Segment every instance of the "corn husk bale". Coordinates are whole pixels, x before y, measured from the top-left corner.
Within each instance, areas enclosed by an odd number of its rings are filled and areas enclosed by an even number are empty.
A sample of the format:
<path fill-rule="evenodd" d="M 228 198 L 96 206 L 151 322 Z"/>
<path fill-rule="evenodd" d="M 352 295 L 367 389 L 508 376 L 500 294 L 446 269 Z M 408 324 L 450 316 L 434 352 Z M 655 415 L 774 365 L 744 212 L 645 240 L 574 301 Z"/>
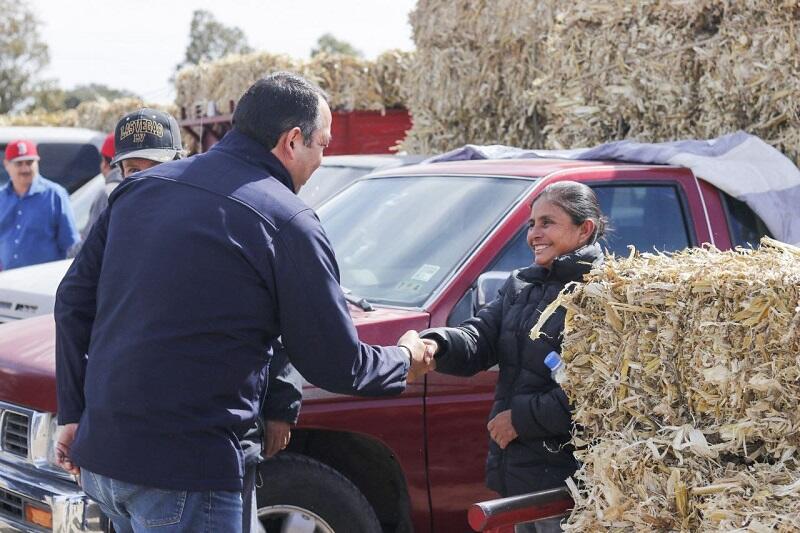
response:
<path fill-rule="evenodd" d="M 78 127 L 97 130 L 103 132 L 109 132 L 113 131 L 119 119 L 124 115 L 142 107 L 148 107 L 158 109 L 170 113 L 177 118 L 176 114 L 177 110 L 173 105 L 147 103 L 138 98 L 122 98 L 113 100 L 102 100 L 83 102 L 74 109 L 52 112 L 34 111 L 30 113 L 0 116 L 0 125 L 9 126 L 53 126 Z"/>
<path fill-rule="evenodd" d="M 109 101 L 104 100 L 80 103 L 76 109 L 79 117 L 80 126 L 101 131 L 112 132 L 120 118 L 126 114 L 143 107 L 154 108 L 169 113 L 178 119 L 177 110 L 174 105 L 168 105 L 148 103 L 138 98 L 121 98 Z"/>
<path fill-rule="evenodd" d="M 182 69 L 176 76 L 176 104 L 187 109 L 206 112 L 208 103 L 212 102 L 220 113 L 231 112 L 231 102 L 235 103 L 247 88 L 258 79 L 274 71 L 292 71 L 303 75 L 316 82 L 329 94 L 332 108 L 336 110 L 381 110 L 402 105 L 402 97 L 400 93 L 401 80 L 410 63 L 408 52 L 391 51 L 382 54 L 375 62 L 344 55 L 319 55 L 309 60 L 297 60 L 288 56 L 263 53 L 228 56 L 220 60 Z"/>
<path fill-rule="evenodd" d="M 60 111 L 51 112 L 41 111 L 34 111 L 22 114 L 12 114 L 0 115 L 0 126 L 54 126 L 77 127 L 80 118 L 74 109 Z"/>
<path fill-rule="evenodd" d="M 445 151 L 466 143 L 515 145 L 526 148 L 570 148 L 629 138 L 647 143 L 687 138 L 713 138 L 741 128 L 762 137 L 797 162 L 800 148 L 800 60 L 797 52 L 800 9 L 795 1 L 730 0 L 573 2 L 565 0 L 471 0 L 457 3 L 440 0 L 421 0 L 411 17 L 417 49 L 408 87 L 408 105 L 415 123 L 402 147 L 411 152 Z"/>
<path fill-rule="evenodd" d="M 611 528 L 637 531 L 662 530 L 766 530 L 791 531 L 800 521 L 800 506 L 796 505 L 800 482 L 800 413 L 797 407 L 800 396 L 800 249 L 765 238 L 759 248 L 721 252 L 714 249 L 691 249 L 673 254 L 635 254 L 621 258 L 610 257 L 557 302 L 567 309 L 562 354 L 569 372 L 563 387 L 574 406 L 576 456 L 583 465 L 577 476 L 582 488 L 573 490 L 577 505 L 568 522 L 569 532 Z M 538 323 L 531 335 L 538 336 Z"/>
<path fill-rule="evenodd" d="M 645 254 L 610 260 L 569 298 L 563 355 L 570 367 L 570 380 L 565 388 L 576 403 L 575 419 L 591 436 L 632 426 L 644 434 L 665 427 L 690 423 L 702 431 L 718 452 L 750 455 L 757 452 L 779 457 L 784 451 L 800 445 L 800 411 L 794 408 L 800 398 L 800 334 L 797 326 L 800 301 L 800 250 L 769 240 L 760 249 L 723 252 L 711 249 L 691 249 L 672 255 Z"/>
<path fill-rule="evenodd" d="M 230 102 L 236 102 L 250 85 L 266 73 L 282 70 L 299 71 L 300 63 L 288 56 L 263 53 L 254 53 L 243 55 L 233 54 L 213 62 L 207 62 L 181 69 L 176 75 L 175 81 L 176 95 L 176 105 L 191 110 L 199 105 L 202 112 L 206 111 L 209 102 L 214 103 L 219 113 L 228 113 L 231 109 Z"/>
<path fill-rule="evenodd" d="M 410 16 L 416 48 L 415 59 L 406 79 L 409 109 L 413 118 L 413 126 L 402 146 L 411 153 L 432 153 L 457 147 L 465 143 L 492 144 L 500 142 L 520 146 L 540 145 L 543 139 L 537 138 L 542 126 L 538 112 L 521 98 L 527 88 L 541 74 L 543 37 L 555 16 L 554 9 L 559 3 L 552 0 L 538 1 L 501 1 L 469 0 L 461 2 L 450 2 L 439 0 L 420 0 Z"/>
<path fill-rule="evenodd" d="M 630 432 L 610 433 L 589 447 L 575 454 L 584 465 L 576 476 L 578 483 L 586 484 L 579 490 L 572 484 L 576 508 L 568 520 L 565 531 L 734 531 L 797 531 L 800 526 L 800 511 L 797 507 L 797 499 L 800 495 L 800 468 L 796 454 L 774 464 L 762 463 L 745 464 L 735 458 L 731 460 L 709 458 L 702 440 L 692 436 L 693 430 L 689 427 L 663 430 L 651 437 L 642 437 Z"/>

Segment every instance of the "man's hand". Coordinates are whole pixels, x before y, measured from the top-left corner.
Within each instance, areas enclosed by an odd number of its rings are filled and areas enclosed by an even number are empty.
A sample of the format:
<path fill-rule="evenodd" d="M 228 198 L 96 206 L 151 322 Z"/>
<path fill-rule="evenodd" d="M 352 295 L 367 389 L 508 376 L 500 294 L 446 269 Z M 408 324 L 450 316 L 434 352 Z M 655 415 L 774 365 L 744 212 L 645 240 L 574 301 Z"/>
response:
<path fill-rule="evenodd" d="M 498 445 L 501 449 L 505 449 L 511 441 L 517 438 L 518 434 L 513 426 L 511 416 L 511 410 L 505 410 L 497 414 L 487 425 L 490 436 Z"/>
<path fill-rule="evenodd" d="M 435 363 L 432 355 L 429 355 L 426 345 L 419 336 L 417 331 L 411 330 L 405 333 L 398 341 L 398 346 L 405 347 L 410 353 L 410 367 L 408 373 L 407 382 L 411 383 L 418 380 L 435 367 Z"/>
<path fill-rule="evenodd" d="M 71 423 L 63 426 L 59 426 L 58 431 L 59 432 L 56 444 L 56 459 L 58 466 L 65 470 L 71 474 L 76 475 L 80 475 L 80 468 L 71 461 L 70 450 L 78 428 L 78 423 Z"/>
<path fill-rule="evenodd" d="M 270 458 L 288 446 L 291 437 L 290 424 L 284 421 L 276 420 L 267 420 L 265 430 L 266 444 L 266 448 L 264 452 L 265 457 Z"/>

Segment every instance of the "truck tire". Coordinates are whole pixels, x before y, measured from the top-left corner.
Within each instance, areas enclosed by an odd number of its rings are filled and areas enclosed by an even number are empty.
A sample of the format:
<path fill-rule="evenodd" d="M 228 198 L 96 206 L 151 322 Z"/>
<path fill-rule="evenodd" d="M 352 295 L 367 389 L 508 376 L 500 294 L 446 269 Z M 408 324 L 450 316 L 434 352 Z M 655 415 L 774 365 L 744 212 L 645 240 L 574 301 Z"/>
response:
<path fill-rule="evenodd" d="M 268 533 L 287 531 L 300 531 L 307 533 L 380 533 L 382 529 L 373 509 L 359 489 L 349 480 L 337 471 L 327 465 L 303 455 L 284 452 L 262 463 L 259 468 L 262 480 L 261 487 L 256 490 L 259 521 Z"/>

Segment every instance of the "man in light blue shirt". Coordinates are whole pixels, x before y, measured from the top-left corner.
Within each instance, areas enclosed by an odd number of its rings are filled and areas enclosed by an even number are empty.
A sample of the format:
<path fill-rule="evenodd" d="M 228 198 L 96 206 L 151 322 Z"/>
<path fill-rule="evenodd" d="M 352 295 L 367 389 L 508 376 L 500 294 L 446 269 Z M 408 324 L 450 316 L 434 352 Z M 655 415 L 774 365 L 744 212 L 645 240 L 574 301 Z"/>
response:
<path fill-rule="evenodd" d="M 0 189 L 0 271 L 67 258 L 68 252 L 80 239 L 66 189 L 40 176 L 38 166 L 39 157 L 36 144 L 28 140 L 17 140 L 9 143 L 5 151 L 4 166 L 10 177 L 10 182 Z"/>

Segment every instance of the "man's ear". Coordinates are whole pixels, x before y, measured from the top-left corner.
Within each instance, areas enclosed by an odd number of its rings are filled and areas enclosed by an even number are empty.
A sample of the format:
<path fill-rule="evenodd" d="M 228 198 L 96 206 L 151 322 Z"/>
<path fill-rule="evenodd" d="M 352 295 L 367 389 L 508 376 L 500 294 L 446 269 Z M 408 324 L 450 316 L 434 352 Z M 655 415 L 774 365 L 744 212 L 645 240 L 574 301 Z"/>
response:
<path fill-rule="evenodd" d="M 279 144 L 283 143 L 282 149 L 286 157 L 291 160 L 295 158 L 294 150 L 297 144 L 303 142 L 303 138 L 302 133 L 299 127 L 295 127 L 283 134 L 279 140 Z"/>

